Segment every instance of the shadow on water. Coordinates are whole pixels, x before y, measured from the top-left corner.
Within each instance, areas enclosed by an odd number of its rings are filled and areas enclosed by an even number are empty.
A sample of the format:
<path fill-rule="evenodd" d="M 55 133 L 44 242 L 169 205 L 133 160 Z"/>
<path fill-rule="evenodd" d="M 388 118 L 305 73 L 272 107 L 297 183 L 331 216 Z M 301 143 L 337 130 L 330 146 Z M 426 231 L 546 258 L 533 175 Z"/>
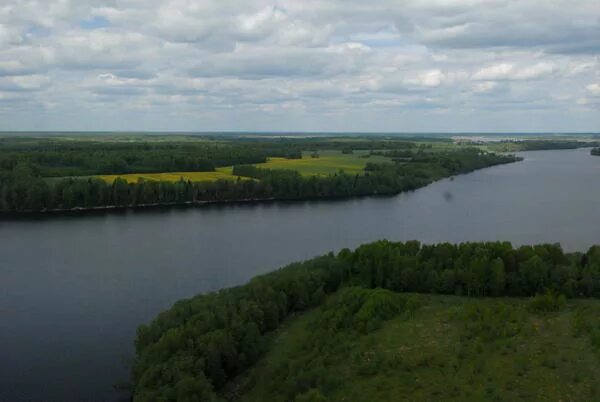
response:
<path fill-rule="evenodd" d="M 174 213 L 187 213 L 191 210 L 209 211 L 221 211 L 272 207 L 281 208 L 294 208 L 305 205 L 332 204 L 343 204 L 353 200 L 378 199 L 385 199 L 394 198 L 404 194 L 412 193 L 418 190 L 410 190 L 400 194 L 388 194 L 331 198 L 309 199 L 294 199 L 243 201 L 210 202 L 206 203 L 192 204 L 152 205 L 140 207 L 132 207 L 128 206 L 109 208 L 66 210 L 41 212 L 0 213 L 0 222 L 15 222 L 42 221 L 56 219 L 85 219 L 104 218 L 108 216 L 121 216 L 166 215 Z"/>

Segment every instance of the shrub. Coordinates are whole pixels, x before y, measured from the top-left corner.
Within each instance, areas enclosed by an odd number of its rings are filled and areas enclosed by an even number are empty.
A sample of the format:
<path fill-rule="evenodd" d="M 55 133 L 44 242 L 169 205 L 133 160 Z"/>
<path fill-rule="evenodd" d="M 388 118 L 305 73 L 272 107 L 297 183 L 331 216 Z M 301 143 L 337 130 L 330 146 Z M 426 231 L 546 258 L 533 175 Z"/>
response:
<path fill-rule="evenodd" d="M 528 305 L 530 311 L 546 313 L 551 312 L 556 312 L 560 310 L 566 303 L 566 299 L 564 295 L 556 293 L 548 289 L 544 294 L 538 294 L 532 298 Z"/>
<path fill-rule="evenodd" d="M 502 338 L 509 338 L 519 333 L 522 327 L 522 315 L 513 307 L 506 304 L 501 304 L 492 306 L 478 305 L 471 305 L 468 306 L 464 315 L 465 335 L 468 339 L 472 339 L 477 338 L 483 341 L 491 341 Z"/>

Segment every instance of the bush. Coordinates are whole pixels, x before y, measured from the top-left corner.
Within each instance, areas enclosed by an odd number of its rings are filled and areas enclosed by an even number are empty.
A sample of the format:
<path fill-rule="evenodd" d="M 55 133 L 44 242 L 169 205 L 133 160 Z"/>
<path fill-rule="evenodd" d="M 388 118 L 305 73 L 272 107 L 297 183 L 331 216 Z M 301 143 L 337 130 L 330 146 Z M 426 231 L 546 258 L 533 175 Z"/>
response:
<path fill-rule="evenodd" d="M 521 330 L 523 322 L 522 315 L 512 306 L 505 304 L 493 305 L 495 306 L 475 305 L 472 304 L 467 307 L 463 317 L 465 328 L 465 336 L 468 340 L 477 338 L 487 342 L 503 338 L 508 338 L 517 335 Z"/>
<path fill-rule="evenodd" d="M 295 398 L 295 402 L 327 402 L 327 400 L 318 389 L 310 389 L 310 390 L 304 393 L 299 395 Z"/>
<path fill-rule="evenodd" d="M 546 292 L 542 294 L 538 294 L 532 298 L 528 305 L 529 311 L 546 313 L 559 311 L 566 303 L 566 299 L 564 295 L 556 293 L 550 290 L 546 290 Z"/>
<path fill-rule="evenodd" d="M 329 300 L 324 309 L 322 317 L 312 325 L 316 328 L 327 328 L 336 332 L 341 329 L 349 329 L 364 334 L 369 333 L 379 328 L 382 323 L 405 311 L 408 306 L 413 314 L 417 304 L 412 299 L 385 289 L 367 289 L 355 287 L 349 287 L 341 290 Z"/>
<path fill-rule="evenodd" d="M 577 310 L 575 313 L 573 318 L 571 322 L 571 325 L 573 336 L 578 337 L 582 335 L 587 334 L 592 328 L 589 322 L 586 317 L 581 310 Z"/>

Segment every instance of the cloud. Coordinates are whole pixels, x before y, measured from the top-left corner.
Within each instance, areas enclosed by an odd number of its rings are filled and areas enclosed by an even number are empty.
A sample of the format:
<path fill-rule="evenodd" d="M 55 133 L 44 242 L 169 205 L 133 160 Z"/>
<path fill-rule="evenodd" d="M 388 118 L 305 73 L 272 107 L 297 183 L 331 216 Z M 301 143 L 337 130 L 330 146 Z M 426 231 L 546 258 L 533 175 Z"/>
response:
<path fill-rule="evenodd" d="M 473 91 L 476 93 L 487 93 L 492 91 L 496 88 L 498 87 L 498 83 L 494 81 L 487 81 L 483 82 L 479 82 L 474 84 L 473 87 Z"/>
<path fill-rule="evenodd" d="M 0 46 L 13 45 L 19 44 L 24 40 L 19 30 L 10 28 L 6 25 L 0 23 Z"/>
<path fill-rule="evenodd" d="M 509 77 L 514 69 L 514 65 L 509 63 L 502 63 L 486 67 L 481 69 L 472 76 L 476 80 L 492 80 L 503 79 Z"/>
<path fill-rule="evenodd" d="M 600 96 L 600 83 L 594 83 L 586 86 L 586 89 L 589 94 L 593 96 Z"/>
<path fill-rule="evenodd" d="M 38 91 L 47 88 L 50 84 L 50 80 L 48 77 L 40 75 L 23 75 L 25 76 L 20 76 L 0 77 L 0 91 L 21 92 Z"/>
<path fill-rule="evenodd" d="M 29 129 L 31 120 L 48 122 L 46 129 L 154 129 L 216 130 L 233 129 L 288 129 L 405 131 L 493 129 L 497 122 L 519 129 L 523 109 L 547 114 L 539 120 L 550 129 L 572 123 L 573 129 L 598 130 L 597 116 L 600 42 L 600 4 L 595 0 L 548 0 L 542 4 L 534 0 L 420 0 L 367 2 L 352 0 L 148 0 L 6 0 L 0 7 L 0 129 Z"/>
<path fill-rule="evenodd" d="M 515 74 L 515 79 L 536 79 L 546 75 L 551 74 L 557 69 L 552 63 L 541 62 L 543 63 L 538 63 L 534 65 L 526 67 L 522 69 Z"/>
<path fill-rule="evenodd" d="M 501 63 L 485 67 L 473 74 L 473 79 L 478 80 L 502 80 L 506 79 L 521 80 L 531 80 L 539 78 L 552 73 L 556 70 L 556 66 L 551 63 L 545 62 L 541 62 L 533 65 L 518 67 L 511 63 Z"/>
<path fill-rule="evenodd" d="M 492 1 L 473 1 L 447 2 L 433 1 L 409 2 L 410 6 L 417 4 L 411 16 L 412 24 L 420 41 L 429 45 L 445 48 L 535 48 L 544 50 L 550 53 L 580 53 L 597 54 L 600 49 L 600 26 L 598 19 L 600 12 L 600 3 L 594 0 L 581 0 L 574 3 L 566 0 L 555 0 L 547 1 L 542 5 L 535 1 L 490 0 Z"/>
<path fill-rule="evenodd" d="M 368 50 L 364 45 L 348 43 L 342 45 L 338 45 L 317 49 L 297 47 L 249 47 L 241 46 L 231 53 L 214 55 L 202 61 L 196 66 L 190 70 L 192 76 L 216 77 L 221 76 L 233 76 L 251 79 L 277 76 L 282 77 L 307 76 L 322 77 L 354 72 L 359 70 L 364 55 Z"/>
<path fill-rule="evenodd" d="M 413 81 L 415 83 L 427 87 L 436 87 L 440 85 L 444 80 L 446 78 L 444 74 L 439 70 L 433 70 L 421 73 L 417 80 Z"/>

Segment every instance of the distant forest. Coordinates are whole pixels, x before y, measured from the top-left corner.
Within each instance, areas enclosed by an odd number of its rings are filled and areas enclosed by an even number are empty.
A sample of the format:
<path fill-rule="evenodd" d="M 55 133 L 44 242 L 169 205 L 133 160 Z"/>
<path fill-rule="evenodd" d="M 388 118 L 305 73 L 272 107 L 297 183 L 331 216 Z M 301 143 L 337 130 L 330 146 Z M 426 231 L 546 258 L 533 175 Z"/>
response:
<path fill-rule="evenodd" d="M 565 139 L 557 140 L 529 139 L 531 140 L 513 141 L 505 141 L 488 144 L 490 149 L 497 152 L 507 152 L 528 151 L 562 149 L 572 149 L 596 146 L 598 141 L 595 141 L 563 140 Z"/>
<path fill-rule="evenodd" d="M 426 143 L 381 139 L 366 140 L 320 139 L 257 139 L 173 141 L 153 141 L 137 139 L 129 141 L 100 140 L 0 138 L 0 212 L 43 211 L 217 202 L 286 199 L 306 199 L 391 194 L 418 188 L 438 179 L 490 166 L 519 160 L 515 156 L 491 154 L 475 148 L 453 148 L 450 143 L 447 150 L 432 152 Z M 341 171 L 335 175 L 306 177 L 293 170 L 256 169 L 252 164 L 264 162 L 270 157 L 301 158 L 303 152 L 314 152 L 320 150 L 337 150 L 347 154 L 359 149 L 392 157 L 395 163 L 367 164 L 364 174 L 350 175 Z M 175 182 L 149 180 L 131 183 L 121 178 L 109 183 L 92 175 L 155 172 L 192 171 L 211 171 L 220 166 L 232 166 L 235 174 L 253 180 L 219 180 L 212 182 L 194 182 L 183 180 Z"/>

